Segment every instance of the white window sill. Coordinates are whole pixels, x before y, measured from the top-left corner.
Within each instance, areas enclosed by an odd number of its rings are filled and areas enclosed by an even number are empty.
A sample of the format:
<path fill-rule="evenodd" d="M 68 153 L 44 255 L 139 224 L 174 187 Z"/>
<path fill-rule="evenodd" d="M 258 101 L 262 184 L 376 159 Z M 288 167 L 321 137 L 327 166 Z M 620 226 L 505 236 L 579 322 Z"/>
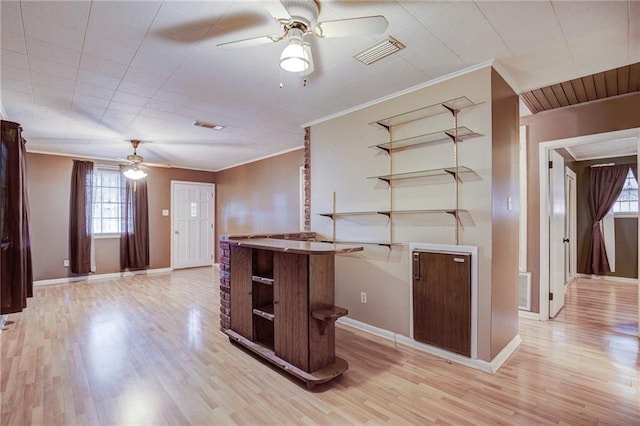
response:
<path fill-rule="evenodd" d="M 95 234 L 92 236 L 96 239 L 112 239 L 119 238 L 121 237 L 120 233 L 103 233 L 99 234 Z"/>
<path fill-rule="evenodd" d="M 626 213 L 614 213 L 614 218 L 638 218 L 639 214 L 637 213 L 632 212 Z"/>

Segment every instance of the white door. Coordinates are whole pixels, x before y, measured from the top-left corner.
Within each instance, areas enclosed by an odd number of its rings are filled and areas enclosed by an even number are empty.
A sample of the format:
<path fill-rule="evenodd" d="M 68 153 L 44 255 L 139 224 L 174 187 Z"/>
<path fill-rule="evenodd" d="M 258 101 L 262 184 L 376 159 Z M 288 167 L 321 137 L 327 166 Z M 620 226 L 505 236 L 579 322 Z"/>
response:
<path fill-rule="evenodd" d="M 566 196 L 566 212 L 565 235 L 567 236 L 565 242 L 565 285 L 570 284 L 576 276 L 577 262 L 577 206 L 576 183 L 576 174 L 571 169 L 566 168 L 565 184 Z"/>
<path fill-rule="evenodd" d="M 213 211 L 215 186 L 214 184 L 172 181 L 172 267 L 175 269 L 202 266 L 209 266 L 213 264 L 213 241 L 214 235 L 213 231 L 214 215 Z"/>
<path fill-rule="evenodd" d="M 549 152 L 549 161 L 550 165 L 549 174 L 549 293 L 549 318 L 555 317 L 564 304 L 565 270 L 565 223 L 566 219 L 565 202 L 565 174 L 564 159 L 554 149 Z"/>

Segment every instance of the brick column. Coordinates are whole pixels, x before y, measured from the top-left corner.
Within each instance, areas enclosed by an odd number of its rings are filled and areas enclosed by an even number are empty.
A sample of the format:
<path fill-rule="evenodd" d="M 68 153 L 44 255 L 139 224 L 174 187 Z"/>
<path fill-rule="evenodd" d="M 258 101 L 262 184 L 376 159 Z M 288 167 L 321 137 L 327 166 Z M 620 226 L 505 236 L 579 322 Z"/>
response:
<path fill-rule="evenodd" d="M 221 330 L 230 329 L 230 262 L 229 264 L 230 256 L 230 246 L 226 236 L 223 236 L 219 242 L 220 254 L 220 270 L 219 274 L 220 278 L 220 326 Z"/>
<path fill-rule="evenodd" d="M 310 181 L 311 177 L 310 170 L 310 159 L 311 155 L 310 146 L 311 141 L 310 138 L 310 127 L 305 127 L 304 150 L 304 227 L 304 231 L 311 231 L 310 224 L 311 207 L 310 202 L 311 193 Z"/>

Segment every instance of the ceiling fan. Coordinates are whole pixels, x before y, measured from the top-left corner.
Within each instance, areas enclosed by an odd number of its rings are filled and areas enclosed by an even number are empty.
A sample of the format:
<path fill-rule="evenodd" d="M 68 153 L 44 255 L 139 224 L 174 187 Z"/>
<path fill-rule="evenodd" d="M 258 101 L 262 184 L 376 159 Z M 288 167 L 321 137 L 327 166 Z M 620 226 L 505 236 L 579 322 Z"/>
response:
<path fill-rule="evenodd" d="M 138 180 L 143 178 L 147 176 L 147 173 L 139 168 L 143 161 L 143 157 L 137 154 L 137 148 L 140 144 L 140 140 L 134 140 L 136 139 L 130 141 L 133 148 L 133 154 L 127 155 L 126 160 L 130 163 L 130 167 L 123 172 L 124 176 L 130 179 L 134 180 Z"/>
<path fill-rule="evenodd" d="M 304 36 L 311 35 L 321 38 L 376 34 L 384 32 L 388 26 L 388 22 L 384 16 L 380 15 L 351 18 L 327 21 L 318 21 L 320 10 L 320 0 L 291 0 L 269 1 L 263 0 L 263 5 L 282 27 L 282 33 L 278 35 L 267 35 L 217 44 L 220 49 L 231 49 L 248 47 L 275 42 L 287 39 L 287 45 L 282 52 L 280 60 L 280 66 L 283 70 L 308 75 L 313 71 L 313 60 L 309 43 L 304 40 Z"/>

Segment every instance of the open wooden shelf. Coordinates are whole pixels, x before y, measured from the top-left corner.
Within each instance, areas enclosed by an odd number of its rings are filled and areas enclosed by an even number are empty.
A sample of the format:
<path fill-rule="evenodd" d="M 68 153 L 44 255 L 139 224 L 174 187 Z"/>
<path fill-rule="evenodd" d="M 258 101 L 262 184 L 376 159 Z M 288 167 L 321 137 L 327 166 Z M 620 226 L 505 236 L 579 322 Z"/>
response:
<path fill-rule="evenodd" d="M 330 323 L 334 322 L 339 318 L 348 314 L 348 310 L 345 308 L 337 306 L 332 306 L 319 309 L 315 310 L 311 312 L 311 316 L 315 319 L 321 321 L 320 326 L 320 334 L 325 336 L 326 328 Z"/>
<path fill-rule="evenodd" d="M 337 306 L 315 310 L 311 312 L 311 316 L 316 319 L 322 321 L 334 321 L 343 316 L 345 316 L 348 314 L 348 310 L 345 308 Z"/>
<path fill-rule="evenodd" d="M 252 309 L 253 313 L 253 314 L 257 315 L 261 317 L 270 321 L 274 321 L 274 307 L 272 303 L 271 305 L 267 305 Z"/>
<path fill-rule="evenodd" d="M 274 280 L 275 279 L 271 278 L 262 277 L 254 275 L 252 277 L 252 281 L 261 283 L 267 285 L 273 285 Z"/>

